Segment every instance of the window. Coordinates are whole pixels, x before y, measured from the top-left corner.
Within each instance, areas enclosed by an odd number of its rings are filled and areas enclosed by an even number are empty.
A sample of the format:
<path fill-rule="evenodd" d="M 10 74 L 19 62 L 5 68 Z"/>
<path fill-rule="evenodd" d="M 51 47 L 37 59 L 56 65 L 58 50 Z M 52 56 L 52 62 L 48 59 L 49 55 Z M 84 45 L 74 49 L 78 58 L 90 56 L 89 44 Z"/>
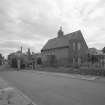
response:
<path fill-rule="evenodd" d="M 81 48 L 81 43 L 78 43 L 78 50 L 82 49 Z"/>
<path fill-rule="evenodd" d="M 75 64 L 76 60 L 75 62 L 75 57 L 73 57 L 73 64 Z"/>
<path fill-rule="evenodd" d="M 76 48 L 76 44 L 77 43 L 73 42 L 73 50 L 77 49 Z"/>
<path fill-rule="evenodd" d="M 81 59 L 82 58 L 78 57 L 78 65 L 82 64 L 81 63 Z"/>

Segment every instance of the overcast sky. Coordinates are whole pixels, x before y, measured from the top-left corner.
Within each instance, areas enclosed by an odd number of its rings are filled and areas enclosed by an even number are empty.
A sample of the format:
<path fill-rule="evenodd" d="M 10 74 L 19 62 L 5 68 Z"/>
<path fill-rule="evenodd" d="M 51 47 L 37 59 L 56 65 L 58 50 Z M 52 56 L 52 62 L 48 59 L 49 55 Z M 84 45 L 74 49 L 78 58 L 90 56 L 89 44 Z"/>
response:
<path fill-rule="evenodd" d="M 52 38 L 57 36 L 57 32 L 60 26 L 62 26 L 65 34 L 70 33 L 77 30 L 81 30 L 86 41 L 89 47 L 96 47 L 101 49 L 101 48 L 105 46 L 105 0 L 0 0 L 0 52 L 6 55 L 11 52 L 18 50 L 20 46 L 23 46 L 25 52 L 29 46 L 33 52 L 39 52 L 48 39 Z"/>

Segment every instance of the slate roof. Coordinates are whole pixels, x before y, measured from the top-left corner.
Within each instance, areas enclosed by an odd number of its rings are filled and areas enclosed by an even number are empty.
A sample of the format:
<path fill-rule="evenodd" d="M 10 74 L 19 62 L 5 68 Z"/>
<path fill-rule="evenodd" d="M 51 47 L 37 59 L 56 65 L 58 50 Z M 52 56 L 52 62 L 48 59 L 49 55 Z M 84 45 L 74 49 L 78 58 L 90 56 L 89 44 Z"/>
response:
<path fill-rule="evenodd" d="M 42 49 L 42 51 L 45 50 L 51 49 L 64 47 L 68 47 L 69 45 L 69 40 L 74 39 L 78 39 L 82 37 L 82 34 L 80 30 L 73 32 L 65 35 L 59 38 L 58 37 L 48 40 L 48 41 Z"/>

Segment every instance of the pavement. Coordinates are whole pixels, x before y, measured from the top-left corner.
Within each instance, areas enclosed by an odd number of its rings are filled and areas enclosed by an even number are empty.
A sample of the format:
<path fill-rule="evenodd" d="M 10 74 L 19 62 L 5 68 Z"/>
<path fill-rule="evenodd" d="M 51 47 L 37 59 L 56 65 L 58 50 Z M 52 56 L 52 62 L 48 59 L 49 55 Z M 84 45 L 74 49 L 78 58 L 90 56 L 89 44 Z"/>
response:
<path fill-rule="evenodd" d="M 85 81 L 96 81 L 101 83 L 105 83 L 105 77 L 104 76 L 80 75 L 80 74 L 71 74 L 69 73 L 68 75 L 67 73 L 46 72 L 46 71 L 31 71 L 31 72 L 35 72 L 40 74 L 51 75 L 51 76 L 58 76 L 58 77 L 63 77 L 64 78 L 80 79 L 80 80 L 85 80 Z M 30 71 L 29 71 L 30 72 Z"/>
<path fill-rule="evenodd" d="M 79 79 L 91 81 L 95 80 L 99 78 L 99 76 L 92 76 L 86 75 L 72 74 L 60 73 L 48 72 L 43 71 L 45 72 L 39 71 L 36 73 L 44 74 L 48 74 L 54 76 L 54 75 L 57 76 L 65 77 L 68 78 L 66 77 L 74 79 Z"/>
<path fill-rule="evenodd" d="M 53 72 L 39 71 L 34 71 L 30 70 L 32 71 L 22 70 L 25 72 L 26 71 L 27 72 L 31 72 L 39 74 L 43 74 L 53 76 L 63 77 L 66 78 L 79 79 L 83 80 L 92 81 L 102 78 L 103 77 L 97 76 L 86 75 L 74 74 L 60 73 Z M 103 81 L 105 79 L 104 77 Z"/>
<path fill-rule="evenodd" d="M 34 104 L 30 98 L 25 95 L 20 91 L 17 89 L 11 86 L 9 86 L 9 84 L 4 80 L 0 77 L 0 105 L 37 105 L 35 104 Z"/>

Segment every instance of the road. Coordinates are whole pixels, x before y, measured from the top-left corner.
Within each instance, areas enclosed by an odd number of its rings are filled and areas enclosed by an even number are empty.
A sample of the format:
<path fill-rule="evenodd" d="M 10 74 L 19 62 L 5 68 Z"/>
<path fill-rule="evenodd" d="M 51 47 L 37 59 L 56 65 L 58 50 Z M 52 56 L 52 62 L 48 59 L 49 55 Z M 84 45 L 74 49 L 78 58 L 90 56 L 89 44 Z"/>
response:
<path fill-rule="evenodd" d="M 38 105 L 105 105 L 105 82 L 95 81 L 90 81 L 78 79 L 75 79 L 64 76 L 58 76 L 53 74 L 52 76 L 51 73 L 36 72 L 30 71 L 10 71 L 6 72 L 6 71 L 4 72 L 0 72 L 0 76 L 4 78 L 6 80 L 12 85 L 16 87 L 22 91 L 25 94 L 29 97 Z"/>

